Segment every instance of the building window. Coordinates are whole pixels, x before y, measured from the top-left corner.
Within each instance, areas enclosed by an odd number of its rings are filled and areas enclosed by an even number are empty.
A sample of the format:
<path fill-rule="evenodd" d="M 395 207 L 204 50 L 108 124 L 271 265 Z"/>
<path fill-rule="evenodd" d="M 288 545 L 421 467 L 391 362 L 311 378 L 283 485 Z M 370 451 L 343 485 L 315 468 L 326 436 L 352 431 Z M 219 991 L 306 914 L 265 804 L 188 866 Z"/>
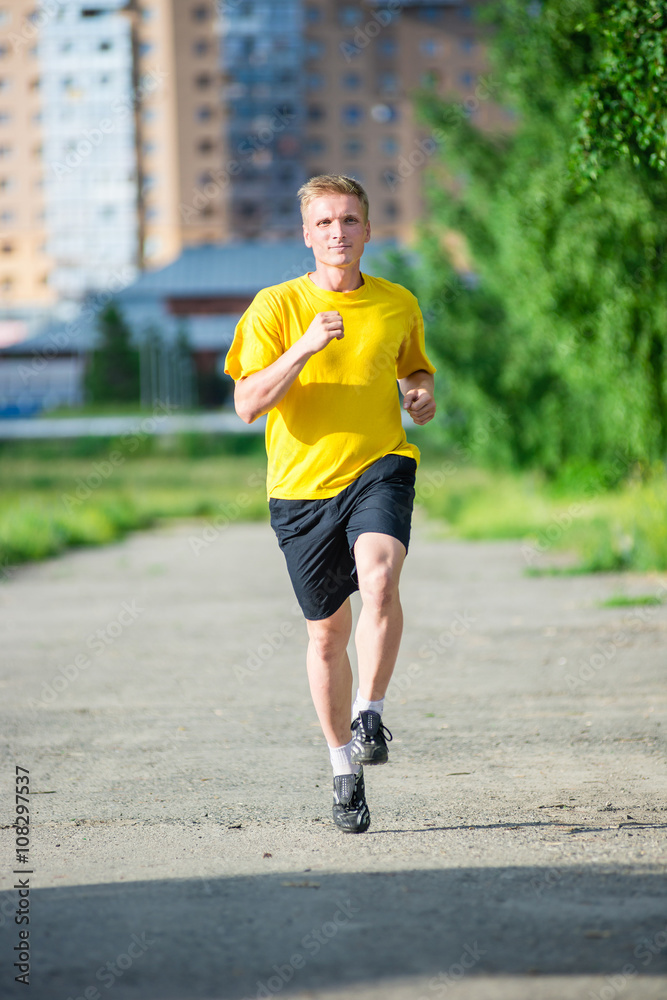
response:
<path fill-rule="evenodd" d="M 67 40 L 61 44 L 60 49 L 60 53 L 68 53 L 72 51 L 73 45 L 72 40 Z"/>
<path fill-rule="evenodd" d="M 0 8 L 0 26 L 3 26 L 9 23 L 11 18 L 10 12 L 5 8 Z"/>
<path fill-rule="evenodd" d="M 4 276 L 0 281 L 0 289 L 4 292 L 9 292 L 13 285 L 13 279 L 8 276 Z"/>
<path fill-rule="evenodd" d="M 382 139 L 380 143 L 380 148 L 383 155 L 392 157 L 398 154 L 400 147 L 398 140 L 393 136 L 387 136 Z"/>
<path fill-rule="evenodd" d="M 441 81 L 441 75 L 436 70 L 430 69 L 420 75 L 420 85 L 426 89 L 436 89 Z"/>
<path fill-rule="evenodd" d="M 343 149 L 345 154 L 353 156 L 359 156 L 363 151 L 364 147 L 362 141 L 356 138 L 347 138 L 343 144 Z"/>
<path fill-rule="evenodd" d="M 381 124 L 397 121 L 399 116 L 397 106 L 383 103 L 374 105 L 371 110 L 371 116 L 373 120 Z"/>
<path fill-rule="evenodd" d="M 209 15 L 209 10 L 207 6 L 201 4 L 193 8 L 192 13 L 192 18 L 197 21 L 201 22 L 207 19 Z"/>
<path fill-rule="evenodd" d="M 148 123 L 154 121 L 157 117 L 157 113 L 155 109 L 151 108 L 144 108 L 141 115 L 143 123 Z"/>
<path fill-rule="evenodd" d="M 0 159 L 8 159 L 11 154 L 11 146 L 4 144 L 0 144 Z"/>
<path fill-rule="evenodd" d="M 141 20 L 148 21 L 152 19 L 154 15 L 153 9 L 149 7 L 143 7 L 141 10 Z"/>
<path fill-rule="evenodd" d="M 348 125 L 355 125 L 360 123 L 363 118 L 363 109 L 361 105 L 352 104 L 343 106 L 342 111 L 342 118 L 344 123 Z"/>
<path fill-rule="evenodd" d="M 379 51 L 384 56 L 395 56 L 397 52 L 397 44 L 394 39 L 386 38 L 382 38 L 379 42 Z"/>
<path fill-rule="evenodd" d="M 324 119 L 325 115 L 325 110 L 320 104 L 309 104 L 307 111 L 307 116 L 310 121 L 320 121 Z"/>
<path fill-rule="evenodd" d="M 384 72 L 379 75 L 379 90 L 384 93 L 395 93 L 398 88 L 398 78 L 396 73 L 390 72 Z"/>
<path fill-rule="evenodd" d="M 469 37 L 461 38 L 460 44 L 461 50 L 465 53 L 471 53 L 475 46 L 475 40 Z"/>
<path fill-rule="evenodd" d="M 139 45 L 139 52 L 140 56 L 145 56 L 153 50 L 154 46 L 152 42 L 142 41 Z"/>
<path fill-rule="evenodd" d="M 214 142 L 210 139 L 203 139 L 198 142 L 197 147 L 198 152 L 202 154 L 209 154 L 213 152 L 215 146 Z"/>
<path fill-rule="evenodd" d="M 361 23 L 364 16 L 363 12 L 359 7 L 347 4 L 339 9 L 338 15 L 339 23 L 346 27 L 353 27 Z"/>
<path fill-rule="evenodd" d="M 461 86 L 465 88 L 471 88 L 475 81 L 475 75 L 467 70 L 460 75 L 459 80 Z"/>
<path fill-rule="evenodd" d="M 14 249 L 11 243 L 6 242 L 2 244 L 2 254 L 12 254 Z"/>
<path fill-rule="evenodd" d="M 399 206 L 397 202 L 393 201 L 387 201 L 384 205 L 384 214 L 386 218 L 390 220 L 394 220 L 398 217 L 399 213 Z"/>
<path fill-rule="evenodd" d="M 12 210 L 8 209 L 5 209 L 0 212 L 0 222 L 7 223 L 11 222 L 14 218 L 14 214 Z"/>
<path fill-rule="evenodd" d="M 441 20 L 441 11 L 432 7 L 419 10 L 418 15 L 419 19 L 430 23 L 434 23 Z"/>
<path fill-rule="evenodd" d="M 35 92 L 39 90 L 41 86 L 41 81 L 39 77 L 35 77 L 30 81 L 29 88 L 31 92 Z"/>
<path fill-rule="evenodd" d="M 197 120 L 202 122 L 209 121 L 213 116 L 213 109 L 209 106 L 201 106 L 197 108 L 196 115 Z"/>
<path fill-rule="evenodd" d="M 305 19 L 307 24 L 317 24 L 321 22 L 322 18 L 322 13 L 320 8 L 312 4 L 307 4 L 305 11 Z"/>
<path fill-rule="evenodd" d="M 195 79 L 195 86 L 199 89 L 206 89 L 211 86 L 212 81 L 212 77 L 208 74 L 199 74 Z"/>
<path fill-rule="evenodd" d="M 7 125 L 11 120 L 11 115 L 6 111 L 0 111 L 0 125 Z"/>
<path fill-rule="evenodd" d="M 347 89 L 358 89 L 361 85 L 362 81 L 361 74 L 354 72 L 343 73 L 342 80 L 343 87 Z"/>
<path fill-rule="evenodd" d="M 151 206 L 146 209 L 145 215 L 147 220 L 154 220 L 159 217 L 159 210 L 156 206 Z"/>
<path fill-rule="evenodd" d="M 208 41 L 204 39 L 200 39 L 195 42 L 193 46 L 193 50 L 195 55 L 199 56 L 203 56 L 207 54 L 209 50 L 209 45 Z"/>
<path fill-rule="evenodd" d="M 154 175 L 146 174 L 142 180 L 142 190 L 144 193 L 149 191 L 155 187 L 156 183 L 156 179 Z"/>
<path fill-rule="evenodd" d="M 421 54 L 430 57 L 435 57 L 439 55 L 441 48 L 440 42 L 431 38 L 426 38 L 421 40 L 419 48 Z"/>
<path fill-rule="evenodd" d="M 0 44 L 0 58 L 5 58 L 8 54 L 8 46 L 3 43 L 4 44 Z"/>
<path fill-rule="evenodd" d="M 306 77 L 306 88 L 312 90 L 321 90 L 324 86 L 324 76 L 320 73 L 309 73 Z"/>
<path fill-rule="evenodd" d="M 108 220 L 113 218 L 116 213 L 116 209 L 114 205 L 105 205 L 100 208 L 99 213 L 100 217 Z"/>
<path fill-rule="evenodd" d="M 306 57 L 309 59 L 317 59 L 322 58 L 325 52 L 325 45 L 323 41 L 318 39 L 309 39 L 306 43 Z"/>
<path fill-rule="evenodd" d="M 113 42 L 110 40 L 104 40 L 99 43 L 98 48 L 101 51 L 110 51 L 113 47 Z"/>
<path fill-rule="evenodd" d="M 147 141 L 142 144 L 142 150 L 145 155 L 149 155 L 153 153 L 156 149 L 156 143 L 152 141 Z"/>
<path fill-rule="evenodd" d="M 6 192 L 12 189 L 13 183 L 11 179 L 6 177 L 0 177 L 0 192 Z"/>
<path fill-rule="evenodd" d="M 250 218 L 254 216 L 258 213 L 259 207 L 257 203 L 248 201 L 245 201 L 240 203 L 239 210 L 241 215 L 246 218 Z"/>
<path fill-rule="evenodd" d="M 11 87 L 11 81 L 7 78 L 0 78 L 0 93 L 6 93 Z"/>
<path fill-rule="evenodd" d="M 320 137 L 311 137 L 306 140 L 306 150 L 308 154 L 315 155 L 326 152 L 326 142 L 324 138 Z"/>

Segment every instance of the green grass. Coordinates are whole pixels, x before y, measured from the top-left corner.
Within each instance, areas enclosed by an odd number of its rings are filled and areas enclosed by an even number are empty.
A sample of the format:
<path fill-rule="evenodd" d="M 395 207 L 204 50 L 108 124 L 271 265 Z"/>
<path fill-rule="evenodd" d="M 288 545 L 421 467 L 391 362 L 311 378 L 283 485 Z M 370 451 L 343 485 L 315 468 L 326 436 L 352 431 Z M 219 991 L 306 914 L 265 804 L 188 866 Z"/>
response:
<path fill-rule="evenodd" d="M 422 463 L 417 490 L 417 501 L 431 518 L 439 522 L 445 535 L 464 539 L 519 539 L 527 573 L 536 575 L 547 573 L 613 571 L 630 569 L 643 571 L 667 569 L 667 477 L 664 467 L 658 467 L 608 490 L 604 477 L 591 470 L 587 476 L 554 483 L 535 473 L 511 473 L 456 466 L 454 462 L 434 464 L 431 457 Z M 561 566 L 558 558 L 563 552 L 571 553 L 572 559 L 566 569 Z"/>
<path fill-rule="evenodd" d="M 78 441 L 10 442 L 0 446 L 0 567 L 52 557 L 70 547 L 103 544 L 116 540 L 132 530 L 148 527 L 168 518 L 197 517 L 214 521 L 259 520 L 268 516 L 264 482 L 266 465 L 261 438 L 223 439 L 201 435 L 183 435 L 176 438 L 146 438 L 131 452 L 127 442 L 85 438 Z"/>
<path fill-rule="evenodd" d="M 653 595 L 639 595 L 635 596 L 619 594 L 611 597 L 606 600 L 599 603 L 598 607 L 609 607 L 613 608 L 618 607 L 649 606 L 661 605 L 663 602 L 660 597 Z"/>
<path fill-rule="evenodd" d="M 93 438 L 59 441 L 0 442 L 0 576 L 4 566 L 54 556 L 72 546 L 104 544 L 122 537 L 129 531 L 154 525 L 165 519 L 183 517 L 231 521 L 267 519 L 268 515 L 264 484 L 266 462 L 262 436 L 183 435 L 112 440 Z M 519 540 L 527 574 L 621 570 L 667 570 L 667 478 L 662 467 L 608 490 L 604 477 L 589 469 L 552 484 L 536 473 L 510 473 L 469 467 L 442 458 L 425 449 L 417 486 L 417 506 L 425 512 L 439 535 L 464 539 Z"/>

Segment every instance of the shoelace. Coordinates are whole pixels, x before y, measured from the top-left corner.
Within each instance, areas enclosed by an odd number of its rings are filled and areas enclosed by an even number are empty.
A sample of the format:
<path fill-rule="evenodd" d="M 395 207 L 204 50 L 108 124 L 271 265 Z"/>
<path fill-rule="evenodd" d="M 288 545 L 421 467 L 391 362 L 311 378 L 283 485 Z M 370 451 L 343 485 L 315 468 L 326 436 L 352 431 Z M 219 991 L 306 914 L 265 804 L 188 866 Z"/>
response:
<path fill-rule="evenodd" d="M 392 734 L 384 724 L 381 718 L 376 736 L 381 735 L 390 743 L 393 739 Z M 357 718 L 352 723 L 351 730 L 355 730 L 363 726 L 359 715 Z"/>

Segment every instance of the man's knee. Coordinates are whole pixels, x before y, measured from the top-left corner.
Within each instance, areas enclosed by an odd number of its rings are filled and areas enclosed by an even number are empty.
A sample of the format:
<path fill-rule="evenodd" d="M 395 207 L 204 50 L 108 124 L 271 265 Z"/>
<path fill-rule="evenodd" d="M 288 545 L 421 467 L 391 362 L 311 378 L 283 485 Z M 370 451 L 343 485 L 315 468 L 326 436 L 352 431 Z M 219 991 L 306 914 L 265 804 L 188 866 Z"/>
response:
<path fill-rule="evenodd" d="M 362 600 L 365 605 L 370 605 L 381 611 L 387 609 L 393 605 L 398 598 L 398 588 L 400 569 L 388 561 L 380 561 L 366 568 L 363 573 L 359 573 L 359 584 Z"/>
<path fill-rule="evenodd" d="M 329 660 L 338 658 L 347 647 L 349 636 L 349 628 L 341 628 L 339 624 L 334 624 L 325 619 L 320 621 L 308 621 L 308 628 L 309 639 L 315 652 L 320 659 Z"/>

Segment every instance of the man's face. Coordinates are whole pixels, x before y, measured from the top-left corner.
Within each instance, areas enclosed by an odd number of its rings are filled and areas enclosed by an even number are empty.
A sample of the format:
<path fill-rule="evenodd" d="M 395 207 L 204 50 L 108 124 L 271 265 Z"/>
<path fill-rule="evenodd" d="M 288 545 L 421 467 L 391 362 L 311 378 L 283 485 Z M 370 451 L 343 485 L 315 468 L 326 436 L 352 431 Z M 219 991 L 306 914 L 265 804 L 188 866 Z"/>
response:
<path fill-rule="evenodd" d="M 363 253 L 364 246 L 370 239 L 370 222 L 364 222 L 363 210 L 357 195 L 330 193 L 313 199 L 308 206 L 306 222 L 303 227 L 305 244 L 312 248 L 316 261 L 329 266 L 345 267 L 359 260 Z"/>

